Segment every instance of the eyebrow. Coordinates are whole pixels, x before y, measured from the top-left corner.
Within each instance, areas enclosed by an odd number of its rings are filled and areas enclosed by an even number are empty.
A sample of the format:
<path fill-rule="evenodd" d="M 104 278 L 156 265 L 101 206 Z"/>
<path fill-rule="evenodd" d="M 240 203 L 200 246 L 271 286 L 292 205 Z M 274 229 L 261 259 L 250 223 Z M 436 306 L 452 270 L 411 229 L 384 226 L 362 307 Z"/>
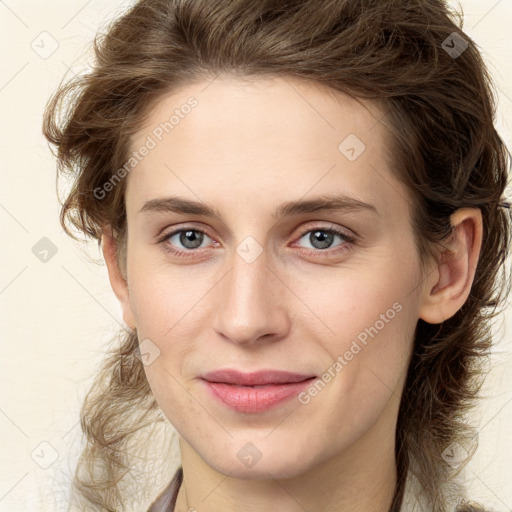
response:
<path fill-rule="evenodd" d="M 272 216 L 277 219 L 288 216 L 292 216 L 323 211 L 343 211 L 366 210 L 378 215 L 380 214 L 375 206 L 346 195 L 326 195 L 308 200 L 299 200 L 286 202 L 278 206 Z M 171 197 L 159 198 L 148 200 L 137 213 L 150 212 L 168 212 L 197 215 L 214 218 L 216 217 L 223 220 L 222 215 L 218 210 L 204 203 L 174 196 Z"/>

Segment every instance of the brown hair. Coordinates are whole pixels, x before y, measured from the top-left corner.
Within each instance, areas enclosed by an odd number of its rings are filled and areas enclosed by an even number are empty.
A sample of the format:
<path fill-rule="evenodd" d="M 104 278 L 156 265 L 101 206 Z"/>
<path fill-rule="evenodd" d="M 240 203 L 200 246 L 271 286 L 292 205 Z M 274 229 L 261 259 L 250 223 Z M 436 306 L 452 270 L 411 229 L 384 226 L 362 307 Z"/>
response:
<path fill-rule="evenodd" d="M 435 253 L 433 249 L 451 233 L 450 215 L 460 207 L 480 207 L 484 226 L 484 240 L 470 296 L 458 313 L 438 326 L 418 321 L 413 352 L 398 417 L 396 455 L 398 482 L 391 511 L 396 512 L 401 508 L 407 475 L 413 475 L 434 512 L 445 511 L 453 485 L 453 472 L 442 454 L 455 442 L 473 453 L 475 431 L 463 421 L 478 394 L 491 344 L 490 324 L 509 292 L 510 280 L 505 270 L 506 256 L 510 251 L 511 212 L 501 204 L 510 163 L 509 153 L 493 125 L 496 107 L 492 81 L 475 43 L 462 30 L 462 16 L 437 0 L 141 0 L 111 24 L 107 33 L 98 35 L 94 45 L 97 62 L 92 70 L 61 86 L 46 106 L 43 131 L 48 141 L 56 146 L 59 174 L 71 176 L 72 188 L 63 202 L 60 219 L 65 232 L 76 238 L 69 226 L 100 242 L 102 228 L 110 226 L 118 244 L 119 263 L 123 269 L 126 222 L 124 202 L 125 179 L 99 200 L 93 192 L 104 185 L 127 162 L 130 138 L 142 125 L 156 102 L 167 93 L 183 85 L 222 73 L 244 78 L 266 76 L 298 78 L 380 104 L 386 114 L 383 121 L 392 137 L 390 152 L 397 175 L 409 188 L 418 249 L 424 262 Z M 80 420 L 87 440 L 73 483 L 94 510 L 118 510 L 124 503 L 117 484 L 132 462 L 126 446 L 137 430 L 153 423 L 159 412 L 140 360 L 133 356 L 138 344 L 136 332 L 121 335 L 120 346 L 108 356 L 84 402 Z M 461 505 L 460 510 L 478 510 L 469 505 Z"/>

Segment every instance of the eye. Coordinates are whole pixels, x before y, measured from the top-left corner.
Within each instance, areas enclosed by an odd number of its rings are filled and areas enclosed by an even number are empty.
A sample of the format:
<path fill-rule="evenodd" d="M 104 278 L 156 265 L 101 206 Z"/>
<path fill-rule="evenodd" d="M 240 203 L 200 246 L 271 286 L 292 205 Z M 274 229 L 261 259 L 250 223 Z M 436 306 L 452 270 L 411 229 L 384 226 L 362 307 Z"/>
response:
<path fill-rule="evenodd" d="M 341 238 L 342 243 L 334 247 L 340 247 L 334 251 L 337 252 L 345 249 L 352 243 L 355 242 L 355 238 L 342 231 L 328 227 L 318 227 L 304 232 L 300 238 L 301 239 L 305 238 L 308 243 L 312 245 L 312 249 L 321 252 L 329 252 L 324 249 L 330 249 L 336 237 Z"/>
<path fill-rule="evenodd" d="M 195 249 L 200 249 L 205 237 L 210 238 L 204 231 L 194 228 L 188 228 L 174 231 L 166 234 L 158 240 L 163 246 L 166 251 L 177 255 L 186 257 L 193 255 Z M 180 245 L 185 248 L 184 249 L 180 249 Z"/>
<path fill-rule="evenodd" d="M 204 248 L 205 237 L 211 239 L 206 232 L 200 229 L 190 227 L 188 228 L 176 229 L 169 233 L 164 234 L 158 241 L 163 247 L 165 251 L 181 257 L 193 257 L 197 249 Z M 335 238 L 341 239 L 341 243 L 336 246 L 332 252 L 337 253 L 345 250 L 355 242 L 355 238 L 340 230 L 325 226 L 321 226 L 303 232 L 299 239 L 300 240 L 304 238 L 308 235 L 307 242 L 311 244 L 311 251 L 321 253 L 329 252 Z"/>

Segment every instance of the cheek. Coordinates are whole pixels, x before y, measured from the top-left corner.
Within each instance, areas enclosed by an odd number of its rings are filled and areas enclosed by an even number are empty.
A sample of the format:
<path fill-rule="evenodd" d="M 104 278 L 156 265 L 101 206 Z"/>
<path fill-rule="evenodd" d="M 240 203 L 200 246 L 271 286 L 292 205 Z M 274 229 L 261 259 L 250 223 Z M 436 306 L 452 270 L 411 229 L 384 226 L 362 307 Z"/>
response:
<path fill-rule="evenodd" d="M 135 256 L 129 272 L 130 301 L 133 312 L 137 322 L 137 329 L 140 337 L 154 338 L 156 343 L 160 340 L 172 338 L 176 335 L 183 339 L 182 329 L 193 323 L 201 311 L 201 297 L 205 295 L 204 286 L 194 278 L 194 271 L 185 271 L 186 267 L 180 266 L 174 268 L 170 265 L 162 262 L 162 258 L 144 258 Z"/>
<path fill-rule="evenodd" d="M 295 283 L 294 290 L 299 296 L 307 298 L 303 301 L 308 307 L 310 312 L 301 318 L 309 321 L 300 327 L 314 331 L 321 336 L 322 342 L 333 359 L 349 350 L 353 341 L 357 340 L 361 346 L 369 346 L 371 340 L 378 338 L 385 338 L 390 351 L 396 346 L 403 345 L 402 341 L 409 338 L 410 328 L 416 324 L 416 298 L 411 285 L 415 280 L 415 269 L 398 265 L 398 269 L 390 261 L 379 266 L 379 262 L 364 271 L 342 271 L 316 279 L 313 287 L 310 279 L 299 276 Z M 297 322 L 302 321 L 299 315 Z"/>
<path fill-rule="evenodd" d="M 394 280 L 393 285 L 383 278 L 381 282 L 373 279 L 372 286 L 353 283 L 346 293 L 331 289 L 331 301 L 324 297 L 316 303 L 318 307 L 323 306 L 323 320 L 335 334 L 316 336 L 317 349 L 322 348 L 325 354 L 325 364 L 322 369 L 321 382 L 315 389 L 312 385 L 301 398 L 309 417 L 316 417 L 314 429 L 326 429 L 337 434 L 331 436 L 332 447 L 340 450 L 363 434 L 384 414 L 390 419 L 397 412 L 402 388 L 404 384 L 413 343 L 414 332 L 417 321 L 413 296 L 407 297 L 407 286 Z"/>
<path fill-rule="evenodd" d="M 187 367 L 190 354 L 194 352 L 192 340 L 197 339 L 197 326 L 202 324 L 198 320 L 202 313 L 202 303 L 200 299 L 204 295 L 199 288 L 185 285 L 193 282 L 189 275 L 184 283 L 182 275 L 175 272 L 171 275 L 169 267 L 165 268 L 148 264 L 133 269 L 130 290 L 130 300 L 137 323 L 137 333 L 142 348 L 145 342 L 154 355 L 150 364 L 145 364 L 144 369 L 154 396 L 165 415 L 174 426 L 192 432 L 197 428 L 192 419 L 201 415 L 192 396 L 195 390 L 190 388 L 191 384 L 188 380 L 183 378 L 183 373 L 188 374 Z M 191 414 L 183 414 L 187 410 Z"/>
<path fill-rule="evenodd" d="M 196 404 L 189 393 L 196 393 L 192 386 L 196 383 L 189 377 L 196 375 L 191 367 L 191 361 L 197 352 L 208 357 L 201 348 L 201 333 L 207 329 L 209 305 L 208 291 L 213 291 L 215 285 L 206 279 L 207 271 L 202 278 L 189 267 L 179 266 L 173 267 L 160 261 L 150 263 L 146 257 L 144 265 L 131 265 L 130 301 L 137 324 L 137 332 L 141 346 L 145 342 L 155 356 L 152 363 L 145 366 L 146 376 L 156 398 L 168 418 L 179 423 L 180 418 L 176 416 L 176 410 L 194 410 Z"/>
<path fill-rule="evenodd" d="M 363 403 L 368 410 L 375 409 L 387 401 L 399 383 L 405 376 L 412 348 L 417 318 L 417 296 L 412 285 L 418 277 L 416 262 L 413 258 L 407 260 L 396 258 L 382 258 L 379 262 L 367 266 L 364 271 L 347 272 L 345 276 L 334 276 L 321 282 L 324 286 L 313 293 L 311 286 L 308 298 L 310 307 L 318 316 L 313 325 L 304 328 L 325 352 L 325 366 L 322 370 L 328 385 L 331 389 L 333 401 L 354 400 L 352 410 L 360 411 Z M 308 283 L 303 281 L 300 288 L 305 290 Z"/>

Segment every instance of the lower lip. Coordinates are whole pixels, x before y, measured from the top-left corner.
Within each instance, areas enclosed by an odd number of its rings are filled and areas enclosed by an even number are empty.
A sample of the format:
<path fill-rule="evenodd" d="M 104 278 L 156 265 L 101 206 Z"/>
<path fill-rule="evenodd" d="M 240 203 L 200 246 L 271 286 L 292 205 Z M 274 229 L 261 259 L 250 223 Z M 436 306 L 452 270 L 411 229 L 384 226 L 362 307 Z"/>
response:
<path fill-rule="evenodd" d="M 275 384 L 255 387 L 233 385 L 222 383 L 215 383 L 204 381 L 211 394 L 217 399 L 229 407 L 239 412 L 252 413 L 264 412 L 273 408 L 297 395 L 311 384 L 314 378 L 296 383 Z"/>

